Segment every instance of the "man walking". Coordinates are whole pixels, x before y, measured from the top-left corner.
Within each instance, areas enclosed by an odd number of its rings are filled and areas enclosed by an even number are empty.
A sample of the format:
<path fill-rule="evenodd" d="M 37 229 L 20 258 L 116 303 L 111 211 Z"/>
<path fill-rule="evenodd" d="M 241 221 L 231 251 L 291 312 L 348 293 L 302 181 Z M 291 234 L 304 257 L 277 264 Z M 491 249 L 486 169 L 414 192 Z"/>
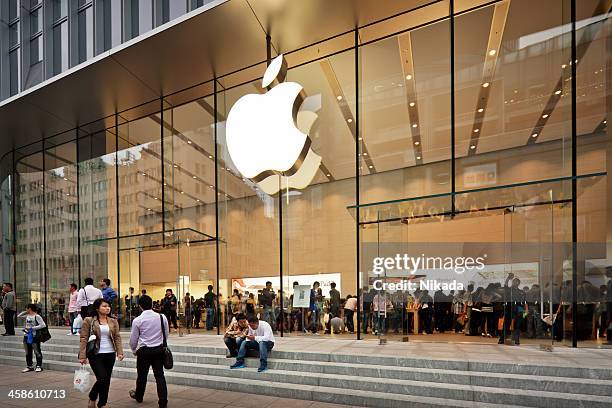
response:
<path fill-rule="evenodd" d="M 211 331 L 214 327 L 214 323 L 216 307 L 216 297 L 213 291 L 213 286 L 208 284 L 208 292 L 204 296 L 204 304 L 206 311 L 206 330 Z"/>
<path fill-rule="evenodd" d="M 260 367 L 258 368 L 258 372 L 263 372 L 267 370 L 267 359 L 269 351 L 273 348 L 275 340 L 271 326 L 266 321 L 260 320 L 255 316 L 249 316 L 248 321 L 249 328 L 247 338 L 240 344 L 240 348 L 235 363 L 229 368 L 236 369 L 245 368 L 244 360 L 249 349 L 254 349 L 259 350 L 260 362 Z"/>
<path fill-rule="evenodd" d="M 163 343 L 164 333 L 167 338 L 169 334 L 169 326 L 166 316 L 158 314 L 152 310 L 153 303 L 151 297 L 144 295 L 139 298 L 139 305 L 143 312 L 133 320 L 130 338 L 130 347 L 137 359 L 137 372 L 136 389 L 129 391 L 130 397 L 140 403 L 142 402 L 144 397 L 149 369 L 152 367 L 157 387 L 158 403 L 160 408 L 166 408 L 168 401 L 167 388 L 164 373 L 163 363 L 164 355 Z"/>
<path fill-rule="evenodd" d="M 75 283 L 71 283 L 70 288 L 69 303 L 68 308 L 70 324 L 70 332 L 66 335 L 77 335 L 78 333 L 74 325 L 75 320 L 78 315 L 79 309 L 77 305 L 78 299 L 78 295 L 77 286 Z"/>
<path fill-rule="evenodd" d="M 3 295 L 1 306 L 4 313 L 3 319 L 4 317 L 5 333 L 1 336 L 11 336 L 15 335 L 15 325 L 16 305 L 15 294 L 11 283 L 6 282 L 3 286 Z"/>

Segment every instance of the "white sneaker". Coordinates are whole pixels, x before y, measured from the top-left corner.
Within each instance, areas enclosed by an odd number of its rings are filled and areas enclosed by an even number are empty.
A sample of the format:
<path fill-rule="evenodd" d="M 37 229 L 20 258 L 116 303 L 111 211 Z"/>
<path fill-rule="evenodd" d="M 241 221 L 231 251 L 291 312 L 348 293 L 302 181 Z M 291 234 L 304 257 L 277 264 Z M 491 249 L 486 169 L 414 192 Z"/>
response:
<path fill-rule="evenodd" d="M 22 370 L 22 374 L 23 373 L 34 371 L 34 368 L 30 367 L 26 367 L 26 368 Z"/>
<path fill-rule="evenodd" d="M 38 366 L 35 368 L 35 372 L 41 372 L 43 371 L 42 367 Z"/>
<path fill-rule="evenodd" d="M 65 334 L 68 336 L 72 336 L 73 334 L 69 332 L 70 333 Z"/>

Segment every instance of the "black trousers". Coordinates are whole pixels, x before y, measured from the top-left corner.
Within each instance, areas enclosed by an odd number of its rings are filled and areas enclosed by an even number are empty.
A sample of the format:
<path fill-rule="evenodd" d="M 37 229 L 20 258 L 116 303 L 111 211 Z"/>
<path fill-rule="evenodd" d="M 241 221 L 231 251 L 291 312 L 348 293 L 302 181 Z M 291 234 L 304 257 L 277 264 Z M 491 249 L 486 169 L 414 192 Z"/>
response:
<path fill-rule="evenodd" d="M 355 331 L 354 318 L 354 311 L 349 309 L 344 309 L 345 315 L 345 320 L 346 320 L 345 324 L 349 332 L 352 333 Z"/>
<path fill-rule="evenodd" d="M 103 354 L 98 354 L 91 358 L 88 359 L 97 381 L 92 388 L 89 394 L 89 400 L 94 401 L 98 400 L 97 406 L 101 407 L 107 404 L 108 397 L 112 373 L 116 358 L 116 353 L 101 353 Z"/>
<path fill-rule="evenodd" d="M 142 401 L 145 393 L 148 373 L 150 367 L 152 367 L 157 386 L 158 402 L 160 407 L 165 407 L 167 404 L 167 388 L 164 374 L 163 361 L 164 354 L 161 346 L 151 348 L 143 346 L 137 352 L 137 366 L 136 397 L 136 401 Z"/>
<path fill-rule="evenodd" d="M 26 353 L 26 363 L 28 368 L 33 368 L 33 353 L 36 358 L 36 366 L 42 367 L 43 358 L 41 348 L 40 342 L 33 342 L 32 344 L 28 344 L 25 336 L 23 340 L 24 349 Z"/>
<path fill-rule="evenodd" d="M 4 309 L 4 322 L 5 330 L 6 334 L 13 335 L 15 335 L 15 319 L 16 311 L 11 310 L 7 309 Z"/>
<path fill-rule="evenodd" d="M 170 310 L 172 311 L 163 312 L 166 316 L 169 323 L 169 327 L 172 326 L 176 329 L 178 329 L 177 320 L 177 313 L 178 312 Z"/>

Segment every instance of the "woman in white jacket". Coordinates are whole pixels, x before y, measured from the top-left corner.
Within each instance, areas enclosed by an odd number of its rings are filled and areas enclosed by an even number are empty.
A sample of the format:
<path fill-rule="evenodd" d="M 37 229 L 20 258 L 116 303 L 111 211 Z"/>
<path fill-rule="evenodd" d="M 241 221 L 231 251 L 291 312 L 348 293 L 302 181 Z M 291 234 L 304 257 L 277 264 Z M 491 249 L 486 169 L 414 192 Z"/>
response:
<path fill-rule="evenodd" d="M 22 372 L 28 372 L 32 371 L 41 372 L 43 358 L 40 341 L 37 337 L 36 332 L 46 327 L 46 325 L 42 317 L 37 313 L 38 307 L 34 304 L 28 304 L 25 311 L 20 313 L 17 317 L 21 317 L 25 316 L 25 327 L 23 330 L 24 335 L 23 342 L 26 355 L 26 368 Z M 36 358 L 36 367 L 33 366 L 33 353 Z"/>

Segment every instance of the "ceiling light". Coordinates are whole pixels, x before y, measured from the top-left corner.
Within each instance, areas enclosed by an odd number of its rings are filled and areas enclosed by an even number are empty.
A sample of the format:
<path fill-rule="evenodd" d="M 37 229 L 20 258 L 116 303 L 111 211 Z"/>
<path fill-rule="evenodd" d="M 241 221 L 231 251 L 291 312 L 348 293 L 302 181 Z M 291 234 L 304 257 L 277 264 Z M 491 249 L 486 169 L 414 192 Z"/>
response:
<path fill-rule="evenodd" d="M 66 193 L 66 196 L 70 196 L 70 194 L 68 193 Z"/>
<path fill-rule="evenodd" d="M 486 82 L 482 84 L 482 87 L 486 88 L 491 84 L 488 82 Z"/>
<path fill-rule="evenodd" d="M 340 101 L 344 98 L 340 95 L 338 95 L 337 98 L 338 101 Z"/>
<path fill-rule="evenodd" d="M 325 176 L 329 177 L 332 175 L 328 174 Z"/>
<path fill-rule="evenodd" d="M 566 64 L 562 64 L 561 68 L 562 66 L 562 69 L 564 69 L 568 66 Z"/>
<path fill-rule="evenodd" d="M 214 188 L 213 185 L 208 186 L 212 189 Z"/>
<path fill-rule="evenodd" d="M 490 56 L 494 56 L 496 54 L 496 50 L 494 49 L 492 50 L 490 50 L 489 53 Z"/>
<path fill-rule="evenodd" d="M 193 175 L 195 176 L 192 176 L 193 179 L 197 179 L 197 176 Z"/>
<path fill-rule="evenodd" d="M 536 138 L 538 135 L 538 133 L 534 133 L 530 136 L 533 138 Z"/>
<path fill-rule="evenodd" d="M 412 79 L 412 75 L 411 74 L 407 74 L 409 75 L 406 75 L 406 80 L 411 80 Z"/>
<path fill-rule="evenodd" d="M 371 165 L 369 165 L 369 168 L 372 169 L 374 167 Z"/>
<path fill-rule="evenodd" d="M 421 160 L 421 156 L 417 156 L 416 158 L 417 160 Z"/>
<path fill-rule="evenodd" d="M 605 120 L 604 119 L 603 124 L 607 124 L 607 120 Z"/>
<path fill-rule="evenodd" d="M 184 194 L 184 191 L 179 192 L 182 194 Z"/>
<path fill-rule="evenodd" d="M 561 90 L 557 90 L 556 92 L 555 90 L 555 95 L 557 95 L 561 94 L 562 91 Z"/>
<path fill-rule="evenodd" d="M 156 197 L 154 197 L 154 200 L 158 200 L 158 198 Z"/>
<path fill-rule="evenodd" d="M 547 114 L 543 114 L 542 117 L 544 119 L 545 119 L 550 115 Z"/>
<path fill-rule="evenodd" d="M 414 144 L 416 146 L 420 145 L 420 142 L 419 141 L 415 141 Z"/>
<path fill-rule="evenodd" d="M 200 200 L 198 199 L 195 200 L 198 202 L 200 202 Z"/>
<path fill-rule="evenodd" d="M 476 146 L 475 145 L 471 145 L 470 148 L 471 150 L 472 148 L 472 150 L 476 148 Z"/>
<path fill-rule="evenodd" d="M 410 102 L 409 106 L 412 107 L 416 106 L 415 105 L 415 102 Z"/>
<path fill-rule="evenodd" d="M 152 211 L 151 208 L 147 208 L 148 211 Z"/>
<path fill-rule="evenodd" d="M 475 130 L 474 128 L 474 133 L 478 133 L 479 131 L 479 130 L 477 127 Z"/>
<path fill-rule="evenodd" d="M 178 165 L 174 164 L 173 168 L 174 166 L 174 168 L 178 168 Z"/>
<path fill-rule="evenodd" d="M 211 155 L 208 156 L 210 160 L 211 159 L 214 157 Z"/>
<path fill-rule="evenodd" d="M 348 119 L 347 120 L 348 123 L 352 123 L 354 121 L 350 118 Z"/>
<path fill-rule="evenodd" d="M 478 111 L 480 113 L 481 113 L 485 110 L 483 108 L 479 108 Z"/>
<path fill-rule="evenodd" d="M 413 128 L 417 128 L 418 127 L 418 123 L 417 125 L 416 123 L 412 125 Z"/>
<path fill-rule="evenodd" d="M 192 144 L 192 141 L 190 140 L 187 141 L 188 144 Z"/>
<path fill-rule="evenodd" d="M 66 181 L 68 181 L 68 179 L 66 178 L 63 179 Z"/>
<path fill-rule="evenodd" d="M 167 186 L 167 183 L 164 183 L 164 186 Z"/>
<path fill-rule="evenodd" d="M 364 139 L 361 137 L 358 138 L 359 142 L 360 141 Z"/>
<path fill-rule="evenodd" d="M 366 156 L 369 154 L 366 152 L 364 152 L 363 155 Z"/>

